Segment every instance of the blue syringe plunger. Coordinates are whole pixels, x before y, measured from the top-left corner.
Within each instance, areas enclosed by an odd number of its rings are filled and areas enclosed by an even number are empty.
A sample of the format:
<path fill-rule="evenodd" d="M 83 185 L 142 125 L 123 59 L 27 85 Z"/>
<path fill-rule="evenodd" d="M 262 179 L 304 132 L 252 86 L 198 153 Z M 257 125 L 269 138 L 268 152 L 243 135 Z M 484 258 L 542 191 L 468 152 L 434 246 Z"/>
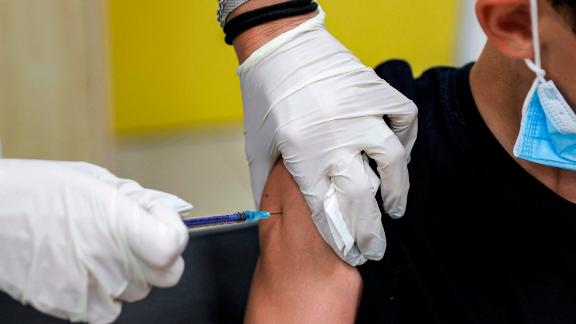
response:
<path fill-rule="evenodd" d="M 198 228 L 202 227 L 235 224 L 239 224 L 256 222 L 270 217 L 270 213 L 266 211 L 244 211 L 228 215 L 213 216 L 193 218 L 184 220 L 185 225 L 190 229 Z"/>

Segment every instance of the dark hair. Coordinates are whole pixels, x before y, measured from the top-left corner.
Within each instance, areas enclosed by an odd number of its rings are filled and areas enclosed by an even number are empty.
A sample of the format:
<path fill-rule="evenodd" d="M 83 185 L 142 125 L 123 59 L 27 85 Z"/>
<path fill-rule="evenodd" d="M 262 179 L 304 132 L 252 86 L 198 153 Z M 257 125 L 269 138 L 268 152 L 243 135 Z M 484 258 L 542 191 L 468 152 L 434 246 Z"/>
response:
<path fill-rule="evenodd" d="M 552 0 L 553 7 L 554 6 L 558 8 L 568 8 L 571 10 L 571 14 L 575 16 L 576 16 L 576 0 Z"/>
<path fill-rule="evenodd" d="M 564 15 L 568 22 L 572 24 L 574 32 L 576 33 L 576 0 L 551 0 L 552 5 L 558 9 L 564 9 L 567 11 L 565 12 L 560 12 Z"/>

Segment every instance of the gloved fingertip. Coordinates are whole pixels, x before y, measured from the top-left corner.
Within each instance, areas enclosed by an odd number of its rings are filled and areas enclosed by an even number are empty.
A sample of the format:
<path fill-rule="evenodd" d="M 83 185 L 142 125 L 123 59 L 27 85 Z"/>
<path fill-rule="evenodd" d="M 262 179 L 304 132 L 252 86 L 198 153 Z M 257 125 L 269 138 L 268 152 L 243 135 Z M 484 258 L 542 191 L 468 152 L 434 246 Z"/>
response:
<path fill-rule="evenodd" d="M 163 269 L 171 266 L 186 248 L 189 236 L 188 231 L 181 219 L 175 211 L 170 208 L 159 205 L 150 210 L 146 210 L 139 208 L 140 214 L 135 219 L 137 222 L 137 226 L 130 226 L 128 233 L 128 242 L 131 249 L 140 260 L 148 267 L 158 269 Z"/>
<path fill-rule="evenodd" d="M 185 269 L 185 264 L 184 260 L 181 256 L 167 273 L 169 276 L 167 275 L 164 282 L 158 284 L 157 286 L 167 288 L 172 287 L 178 284 L 181 279 Z"/>
<path fill-rule="evenodd" d="M 371 252 L 370 254 L 367 253 L 363 254 L 363 256 L 366 260 L 366 261 L 370 260 L 371 261 L 378 261 L 382 260 L 385 254 L 386 248 L 386 244 L 384 244 L 383 248 L 372 251 Z"/>
<path fill-rule="evenodd" d="M 178 284 L 181 279 L 185 269 L 185 263 L 182 257 L 180 257 L 169 267 L 161 270 L 155 269 L 149 269 L 145 274 L 147 281 L 153 286 L 161 288 L 167 288 L 172 287 Z"/>
<path fill-rule="evenodd" d="M 403 217 L 405 213 L 405 212 L 404 208 L 396 208 L 389 211 L 388 214 L 392 219 L 399 219 Z"/>
<path fill-rule="evenodd" d="M 151 189 L 145 189 L 154 195 L 155 199 L 151 202 L 153 205 L 162 205 L 168 207 L 181 214 L 189 212 L 194 208 L 192 204 L 173 194 Z"/>
<path fill-rule="evenodd" d="M 357 267 L 362 265 L 366 263 L 368 260 L 368 259 L 361 255 L 358 257 L 350 259 L 346 258 L 344 259 L 349 265 L 353 267 Z"/>
<path fill-rule="evenodd" d="M 189 239 L 189 235 L 188 230 L 177 211 L 173 209 L 174 207 L 165 206 L 161 205 L 158 205 L 149 210 L 149 212 L 165 222 L 172 232 L 174 241 L 176 247 L 177 245 L 178 255 L 184 250 L 187 244 Z M 189 208 L 192 208 L 191 204 Z"/>
<path fill-rule="evenodd" d="M 123 301 L 128 302 L 135 302 L 141 300 L 142 300 L 148 296 L 151 291 L 151 286 L 148 285 L 144 286 L 138 285 L 140 286 L 133 286 L 133 287 L 129 285 L 125 290 L 118 298 Z"/>

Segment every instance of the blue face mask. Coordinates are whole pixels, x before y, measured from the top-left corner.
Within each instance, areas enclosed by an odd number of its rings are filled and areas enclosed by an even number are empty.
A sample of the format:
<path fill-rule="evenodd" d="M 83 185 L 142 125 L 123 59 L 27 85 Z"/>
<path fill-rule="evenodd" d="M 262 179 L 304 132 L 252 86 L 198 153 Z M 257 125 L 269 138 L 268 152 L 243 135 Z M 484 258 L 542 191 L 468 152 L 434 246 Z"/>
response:
<path fill-rule="evenodd" d="M 524 104 L 520 133 L 514 148 L 514 155 L 519 158 L 543 165 L 576 171 L 576 114 L 552 81 L 546 81 L 545 72 L 541 66 L 540 42 L 538 33 L 534 33 L 535 53 L 535 63 L 529 60 L 526 61 L 530 69 L 536 73 L 537 77 L 530 91 Z M 532 24 L 533 31 L 538 31 L 537 0 L 531 0 L 532 10 Z"/>

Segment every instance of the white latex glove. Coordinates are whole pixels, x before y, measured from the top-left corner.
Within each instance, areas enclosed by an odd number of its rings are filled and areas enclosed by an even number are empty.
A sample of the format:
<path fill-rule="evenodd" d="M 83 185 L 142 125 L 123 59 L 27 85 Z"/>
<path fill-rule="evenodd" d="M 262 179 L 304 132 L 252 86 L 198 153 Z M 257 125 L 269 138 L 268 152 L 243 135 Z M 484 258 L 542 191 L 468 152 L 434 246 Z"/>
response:
<path fill-rule="evenodd" d="M 296 28 L 277 37 L 252 54 L 239 68 L 238 73 L 241 79 L 245 119 L 246 153 L 249 161 L 254 197 L 258 206 L 270 168 L 281 155 L 287 168 L 294 177 L 312 210 L 314 222 L 323 238 L 342 259 L 354 266 L 364 263 L 367 259 L 378 260 L 384 256 L 386 241 L 380 213 L 375 197 L 379 181 L 363 157 L 363 152 L 378 163 L 385 209 L 391 217 L 401 217 L 405 211 L 409 183 L 407 167 L 409 156 L 417 135 L 417 108 L 412 102 L 377 76 L 373 70 L 363 64 L 325 29 L 324 14 L 321 9 L 319 14 Z M 384 115 L 391 120 L 391 129 L 385 124 Z"/>
<path fill-rule="evenodd" d="M 179 281 L 185 265 L 180 255 L 187 244 L 188 234 L 176 210 L 185 209 L 191 206 L 175 196 L 143 188 L 133 181 L 119 179 L 106 170 L 86 163 L 0 159 L 0 289 L 25 304 L 29 304 L 42 312 L 65 319 L 95 323 L 110 323 L 120 315 L 122 301 L 136 301 L 147 296 L 152 286 L 167 287 L 175 285 Z"/>

